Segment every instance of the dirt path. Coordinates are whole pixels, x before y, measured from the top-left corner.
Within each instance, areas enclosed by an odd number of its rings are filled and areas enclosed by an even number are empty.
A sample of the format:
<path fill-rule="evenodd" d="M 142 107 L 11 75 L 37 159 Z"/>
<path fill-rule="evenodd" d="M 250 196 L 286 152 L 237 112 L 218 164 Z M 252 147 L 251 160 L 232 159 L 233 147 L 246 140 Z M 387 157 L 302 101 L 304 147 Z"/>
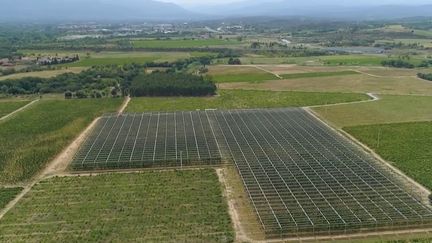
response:
<path fill-rule="evenodd" d="M 255 68 L 265 72 L 269 73 L 273 75 L 279 79 L 283 79 L 283 77 L 278 74 L 264 68 L 262 66 L 252 65 L 252 67 L 256 67 Z"/>
<path fill-rule="evenodd" d="M 69 164 L 72 160 L 74 155 L 89 134 L 100 118 L 97 118 L 65 149 L 50 162 L 46 168 L 34 177 L 28 184 L 23 187 L 24 189 L 17 195 L 15 199 L 10 202 L 4 209 L 0 210 L 0 220 L 9 211 L 30 191 L 33 186 L 48 176 L 52 176 L 63 173 L 67 168 Z"/>
<path fill-rule="evenodd" d="M 331 104 L 323 105 L 317 105 L 305 107 L 303 107 L 309 109 L 312 108 L 324 107 L 337 106 L 342 105 L 359 104 L 364 103 L 375 102 L 381 100 L 381 98 L 375 94 L 371 93 L 367 93 L 365 94 L 371 98 L 369 100 L 365 100 L 352 102 L 347 102 Z"/>
<path fill-rule="evenodd" d="M 234 198 L 232 194 L 233 192 L 226 180 L 225 172 L 223 168 L 219 168 L 215 170 L 218 176 L 219 180 L 224 189 L 223 193 L 227 201 L 228 205 L 229 212 L 231 219 L 233 222 L 234 231 L 235 231 L 236 242 L 250 242 L 254 241 L 247 237 L 246 233 L 242 227 L 239 215 L 235 207 L 235 202 Z"/>
<path fill-rule="evenodd" d="M 40 100 L 38 99 L 36 100 L 34 100 L 28 104 L 8 114 L 2 117 L 0 117 L 0 121 L 1 121 L 5 120 L 18 113 L 26 109 L 34 104 Z"/>
<path fill-rule="evenodd" d="M 366 75 L 371 77 L 378 78 L 383 78 L 383 76 L 380 76 L 372 74 L 359 70 L 353 69 L 348 69 L 351 71 L 357 72 L 357 73 Z"/>
<path fill-rule="evenodd" d="M 125 99 L 125 100 L 120 108 L 119 107 L 118 113 L 119 115 L 123 114 L 128 105 L 131 100 L 131 97 L 129 96 L 128 95 Z"/>

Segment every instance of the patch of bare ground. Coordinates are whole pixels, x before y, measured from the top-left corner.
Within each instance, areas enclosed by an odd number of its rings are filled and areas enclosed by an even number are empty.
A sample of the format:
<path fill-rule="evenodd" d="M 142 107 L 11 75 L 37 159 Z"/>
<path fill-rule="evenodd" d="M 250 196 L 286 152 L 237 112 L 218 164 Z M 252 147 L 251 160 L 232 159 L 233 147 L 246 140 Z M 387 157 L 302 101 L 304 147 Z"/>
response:
<path fill-rule="evenodd" d="M 258 242 L 266 239 L 255 212 L 252 207 L 247 194 L 244 189 L 244 186 L 234 166 L 227 166 L 226 167 L 220 168 L 216 170 L 220 181 L 224 189 L 224 195 L 227 200 L 229 208 L 229 213 L 231 217 L 236 234 L 236 242 Z"/>
<path fill-rule="evenodd" d="M 118 113 L 120 116 L 123 112 L 124 114 L 124 112 L 128 105 L 131 100 L 131 97 L 129 96 L 127 96 L 124 101 L 121 107 L 119 108 Z"/>

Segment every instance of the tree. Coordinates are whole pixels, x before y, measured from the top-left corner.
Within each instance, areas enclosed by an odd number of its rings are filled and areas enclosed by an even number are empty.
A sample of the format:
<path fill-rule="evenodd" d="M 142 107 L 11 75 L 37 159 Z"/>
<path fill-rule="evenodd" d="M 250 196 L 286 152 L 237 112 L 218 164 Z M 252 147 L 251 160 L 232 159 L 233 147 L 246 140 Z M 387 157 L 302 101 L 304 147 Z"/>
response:
<path fill-rule="evenodd" d="M 211 64 L 211 58 L 206 56 L 202 56 L 204 57 L 200 57 L 199 60 L 200 64 L 204 66 L 205 68 L 206 66 Z"/>
<path fill-rule="evenodd" d="M 80 90 L 76 92 L 75 96 L 79 99 L 84 99 L 88 97 L 86 93 L 84 91 Z"/>
<path fill-rule="evenodd" d="M 112 98 L 113 97 L 115 98 L 118 97 L 118 92 L 117 88 L 113 88 L 111 91 Z"/>
<path fill-rule="evenodd" d="M 241 65 L 241 60 L 238 58 L 229 58 L 228 63 L 230 65 Z"/>
<path fill-rule="evenodd" d="M 73 95 L 72 92 L 68 91 L 66 91 L 64 95 L 65 95 L 65 99 L 72 99 Z"/>

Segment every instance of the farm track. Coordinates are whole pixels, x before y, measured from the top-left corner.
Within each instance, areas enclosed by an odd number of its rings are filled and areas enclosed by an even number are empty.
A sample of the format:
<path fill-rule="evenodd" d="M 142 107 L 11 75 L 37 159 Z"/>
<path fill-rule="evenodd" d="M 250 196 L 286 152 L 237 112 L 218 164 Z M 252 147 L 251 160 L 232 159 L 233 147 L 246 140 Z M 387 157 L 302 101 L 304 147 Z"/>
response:
<path fill-rule="evenodd" d="M 279 79 L 283 79 L 283 77 L 278 74 L 264 68 L 260 66 L 254 65 L 252 65 L 252 67 L 256 67 L 255 68 L 265 72 L 269 73 L 273 75 Z"/>
<path fill-rule="evenodd" d="M 28 104 L 8 114 L 2 117 L 0 117 L 0 121 L 3 121 L 7 119 L 24 110 L 28 108 L 37 102 L 41 100 L 39 99 L 35 99 L 37 100 L 34 100 Z"/>
<path fill-rule="evenodd" d="M 128 105 L 131 100 L 131 97 L 129 96 L 128 95 L 120 108 L 119 107 L 118 113 L 120 116 L 123 112 L 124 114 L 124 112 Z"/>
<path fill-rule="evenodd" d="M 324 107 L 337 106 L 342 105 L 359 104 L 364 103 L 375 102 L 381 100 L 381 99 L 378 95 L 371 93 L 367 93 L 365 94 L 371 98 L 368 100 L 359 101 L 351 102 L 337 103 L 333 104 L 319 105 L 303 107 L 308 109 L 313 108 Z"/>

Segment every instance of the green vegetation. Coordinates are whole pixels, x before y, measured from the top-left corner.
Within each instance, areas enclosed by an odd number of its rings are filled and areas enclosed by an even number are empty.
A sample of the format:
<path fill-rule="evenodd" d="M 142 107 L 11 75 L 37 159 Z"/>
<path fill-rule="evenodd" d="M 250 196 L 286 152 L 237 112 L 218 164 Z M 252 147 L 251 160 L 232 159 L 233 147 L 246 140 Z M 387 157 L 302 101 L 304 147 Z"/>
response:
<path fill-rule="evenodd" d="M 0 101 L 0 118 L 30 103 L 30 101 Z"/>
<path fill-rule="evenodd" d="M 331 104 L 335 103 L 359 101 L 369 99 L 366 95 L 362 94 L 342 93 L 324 93 L 302 92 L 280 92 L 264 91 L 242 90 L 220 90 L 218 96 L 214 97 L 201 98 L 195 97 L 163 98 L 133 98 L 127 108 L 127 112 L 162 111 L 184 111 L 200 109 L 237 109 L 260 108 L 302 107 L 323 104 Z"/>
<path fill-rule="evenodd" d="M 418 74 L 417 76 L 422 79 L 430 81 L 432 81 L 432 73 L 425 74 L 423 73 L 418 73 Z"/>
<path fill-rule="evenodd" d="M 218 83 L 222 83 L 241 82 L 248 82 L 255 83 L 265 81 L 278 79 L 276 76 L 270 73 L 266 73 L 262 72 L 264 73 L 257 73 L 229 74 L 220 74 L 212 76 L 213 79 Z"/>
<path fill-rule="evenodd" d="M 409 176 L 432 190 L 432 122 L 420 122 L 418 123 L 404 123 L 380 125 L 360 126 L 343 128 L 349 133 L 373 149 L 386 160 L 394 162 L 395 166 L 399 168 Z"/>
<path fill-rule="evenodd" d="M 63 65 L 63 66 L 74 67 L 90 67 L 98 65 L 123 65 L 135 63 L 142 64 L 146 62 L 149 62 L 158 60 L 160 58 L 157 56 L 151 57 L 147 57 L 143 56 L 145 57 L 125 57 L 97 58 L 93 58 L 83 59 L 78 62 Z"/>
<path fill-rule="evenodd" d="M 310 78 L 328 77 L 339 76 L 354 75 L 359 74 L 358 72 L 347 70 L 349 71 L 345 71 L 327 72 L 320 72 L 300 73 L 286 74 L 280 75 L 284 78 L 282 79 L 291 79 Z"/>
<path fill-rule="evenodd" d="M 0 222 L 0 242 L 23 242 L 27 241 L 42 242 L 134 242 L 138 241 L 147 242 L 233 242 L 234 234 L 226 203 L 222 195 L 221 188 L 215 170 L 207 170 L 175 171 L 163 171 L 125 174 L 114 174 L 85 177 L 70 177 L 54 178 L 43 181 L 35 186 Z"/>
<path fill-rule="evenodd" d="M 0 127 L 0 183 L 10 183 L 22 181 L 30 178 L 42 168 L 57 154 L 68 144 L 96 117 L 107 112 L 113 112 L 122 104 L 122 99 L 101 99 L 97 100 L 53 100 L 41 101 L 25 111 L 19 113 L 14 117 L 2 123 Z"/>
<path fill-rule="evenodd" d="M 388 59 L 388 57 L 383 55 L 356 55 L 341 55 L 319 56 L 295 57 L 265 57 L 261 56 L 255 57 L 240 57 L 242 64 L 287 64 L 310 65 L 315 65 L 338 66 L 380 66 L 383 61 Z"/>
<path fill-rule="evenodd" d="M 58 69 L 58 67 L 55 68 L 57 69 L 51 70 L 34 71 L 26 72 L 21 72 L 3 76 L 0 76 L 0 81 L 5 80 L 14 80 L 28 77 L 47 78 L 55 77 L 56 76 L 67 73 L 79 73 L 85 70 L 87 68 L 78 67 L 68 68 L 64 68 Z"/>
<path fill-rule="evenodd" d="M 320 115 L 338 127 L 342 127 L 364 125 L 388 123 L 415 122 L 416 121 L 432 121 L 432 96 L 404 96 L 380 95 L 381 100 L 372 102 L 352 104 L 340 105 L 328 107 L 320 107 L 314 108 Z"/>
<path fill-rule="evenodd" d="M 407 68 L 411 69 L 415 67 L 412 63 L 406 61 L 400 60 L 384 60 L 383 62 L 382 60 L 382 65 L 388 67 L 403 68 Z"/>
<path fill-rule="evenodd" d="M 133 97 L 150 96 L 203 96 L 214 95 L 216 91 L 216 87 L 212 80 L 203 77 L 189 74 L 173 73 L 154 72 L 150 74 L 142 74 L 134 78 L 130 87 L 130 93 Z"/>
<path fill-rule="evenodd" d="M 73 73 L 67 73 L 51 78 L 46 78 L 26 77 L 15 80 L 6 80 L 0 82 L 0 93 L 13 95 L 22 94 L 55 93 L 62 93 L 68 91 L 81 91 L 86 93 L 90 93 L 93 91 L 100 91 L 105 92 L 105 96 L 109 94 L 111 90 L 119 88 L 125 81 L 130 80 L 140 72 L 141 67 L 137 65 L 126 65 L 121 67 L 115 66 L 96 66 L 77 74 Z"/>
<path fill-rule="evenodd" d="M 8 203 L 14 199 L 16 195 L 22 191 L 22 188 L 1 188 L 0 186 L 0 210 L 4 208 Z"/>
<path fill-rule="evenodd" d="M 217 46 L 238 45 L 243 43 L 236 40 L 211 39 L 169 39 L 167 40 L 137 40 L 133 41 L 133 46 L 136 48 L 185 48 L 206 47 Z"/>
<path fill-rule="evenodd" d="M 381 65 L 382 61 L 386 60 L 387 58 L 386 56 L 380 55 L 335 55 L 337 56 L 333 56 L 321 57 L 320 59 L 325 65 L 329 65 L 333 66 L 337 65 L 341 66 L 342 65 L 347 66 L 345 65 L 352 66 L 362 66 L 373 65 L 377 66 Z"/>

